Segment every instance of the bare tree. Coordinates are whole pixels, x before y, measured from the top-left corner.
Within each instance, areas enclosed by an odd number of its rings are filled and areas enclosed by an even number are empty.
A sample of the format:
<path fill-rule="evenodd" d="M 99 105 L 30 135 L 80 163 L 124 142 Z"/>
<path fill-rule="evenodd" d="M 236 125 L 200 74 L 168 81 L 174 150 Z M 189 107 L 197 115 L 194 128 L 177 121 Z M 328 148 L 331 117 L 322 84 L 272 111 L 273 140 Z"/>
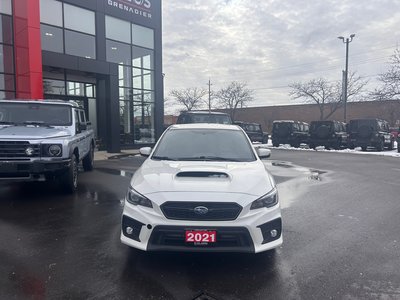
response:
<path fill-rule="evenodd" d="M 289 94 L 293 99 L 302 99 L 306 103 L 313 103 L 317 104 L 320 112 L 320 120 L 325 120 L 337 110 L 342 104 L 342 98 L 338 99 L 336 98 L 338 94 L 337 88 L 338 88 L 337 84 L 331 84 L 323 78 L 315 79 L 308 82 L 304 83 L 299 82 L 291 84 L 289 87 L 292 89 Z M 329 105 L 334 107 L 328 115 L 325 115 L 325 108 Z"/>
<path fill-rule="evenodd" d="M 246 107 L 248 103 L 254 100 L 253 94 L 253 90 L 247 88 L 247 84 L 239 82 L 233 81 L 226 88 L 222 88 L 219 92 L 217 92 L 216 96 L 222 108 L 227 109 L 231 116 L 232 120 L 235 120 L 235 115 L 238 108 Z"/>
<path fill-rule="evenodd" d="M 180 105 L 182 105 L 186 108 L 184 109 L 188 111 L 201 107 L 204 102 L 204 101 L 203 97 L 208 93 L 205 89 L 201 89 L 194 87 L 196 88 L 188 88 L 180 90 L 173 90 L 170 92 L 170 96 L 175 97 L 174 101 Z"/>
<path fill-rule="evenodd" d="M 379 75 L 378 79 L 382 85 L 373 92 L 372 91 L 371 95 L 374 100 L 400 100 L 400 49 L 397 48 L 394 53 L 391 57 L 389 61 L 389 69 L 384 73 Z"/>
<path fill-rule="evenodd" d="M 289 94 L 293 99 L 301 99 L 306 103 L 317 104 L 320 114 L 320 120 L 326 120 L 336 112 L 339 108 L 343 106 L 342 88 L 341 81 L 330 83 L 326 79 L 320 78 L 311 80 L 305 83 L 298 82 L 294 83 L 289 86 L 292 89 Z M 354 72 L 349 75 L 348 83 L 347 98 L 349 102 L 358 100 L 363 98 L 364 88 L 369 81 L 364 80 Z"/>

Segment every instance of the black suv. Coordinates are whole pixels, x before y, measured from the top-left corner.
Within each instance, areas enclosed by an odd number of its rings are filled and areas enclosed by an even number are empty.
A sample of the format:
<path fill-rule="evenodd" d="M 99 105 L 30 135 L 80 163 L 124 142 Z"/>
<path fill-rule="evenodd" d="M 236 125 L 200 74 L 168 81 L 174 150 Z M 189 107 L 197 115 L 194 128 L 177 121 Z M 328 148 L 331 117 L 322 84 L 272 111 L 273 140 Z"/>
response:
<path fill-rule="evenodd" d="M 347 146 L 348 135 L 346 131 L 346 127 L 345 123 L 337 121 L 313 121 L 310 123 L 309 134 L 309 146 L 314 149 L 318 146 L 323 146 L 327 149 L 338 149 L 343 148 Z"/>
<path fill-rule="evenodd" d="M 389 125 L 387 121 L 379 119 L 356 119 L 350 121 L 347 128 L 349 135 L 349 143 L 351 148 L 356 147 L 361 147 L 363 151 L 366 151 L 368 147 L 373 147 L 377 149 L 377 151 L 382 151 L 385 147 L 391 150 L 394 148 L 394 138 L 390 132 Z"/>
<path fill-rule="evenodd" d="M 293 147 L 299 147 L 303 143 L 308 143 L 309 131 L 309 124 L 304 122 L 299 121 L 287 120 L 277 120 L 273 122 L 272 137 L 272 143 L 274 147 L 277 147 L 281 144 L 289 144 Z"/>
<path fill-rule="evenodd" d="M 233 123 L 241 127 L 246 133 L 252 142 L 260 142 L 264 144 L 268 143 L 268 134 L 267 132 L 263 132 L 262 129 L 261 125 L 257 123 L 253 123 L 238 121 L 236 121 Z"/>
<path fill-rule="evenodd" d="M 187 111 L 183 112 L 179 115 L 177 120 L 177 124 L 198 123 L 211 123 L 228 124 L 232 124 L 232 121 L 230 115 L 225 113 L 219 112 L 197 111 Z"/>

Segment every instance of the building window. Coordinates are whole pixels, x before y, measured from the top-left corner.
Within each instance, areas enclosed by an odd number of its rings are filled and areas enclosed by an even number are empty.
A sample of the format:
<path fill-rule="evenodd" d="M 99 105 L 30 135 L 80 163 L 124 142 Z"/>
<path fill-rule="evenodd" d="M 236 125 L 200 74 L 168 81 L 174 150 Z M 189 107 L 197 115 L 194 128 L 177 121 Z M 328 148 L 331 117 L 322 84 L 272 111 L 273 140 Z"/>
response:
<path fill-rule="evenodd" d="M 12 20 L 11 16 L 1 15 L 0 13 L 0 43 L 11 44 L 12 44 L 13 38 L 12 24 Z"/>
<path fill-rule="evenodd" d="M 92 11 L 67 4 L 64 4 L 64 27 L 73 30 L 90 34 L 95 36 L 95 13 Z"/>
<path fill-rule="evenodd" d="M 61 80 L 49 79 L 43 79 L 43 83 L 44 91 L 45 94 L 60 95 L 65 95 L 65 82 Z"/>
<path fill-rule="evenodd" d="M 14 65 L 13 42 L 13 32 L 12 17 L 7 15 L 0 14 L 0 99 L 11 99 L 15 98 L 15 84 Z M 1 6 L 0 11 L 3 13 L 11 13 L 11 2 L 1 0 Z"/>
<path fill-rule="evenodd" d="M 95 37 L 90 35 L 85 34 L 67 30 L 65 30 L 65 53 L 68 54 L 87 58 L 92 59 L 96 59 L 96 54 Z"/>
<path fill-rule="evenodd" d="M 0 0 L 0 13 L 6 14 L 11 16 L 12 12 L 11 0 Z"/>
<path fill-rule="evenodd" d="M 147 48 L 154 49 L 154 33 L 153 29 L 148 28 L 134 24 L 132 24 L 132 44 L 143 47 Z"/>
<path fill-rule="evenodd" d="M 106 24 L 106 53 L 107 61 L 119 64 L 119 88 L 120 110 L 120 132 L 121 136 L 120 141 L 122 145 L 131 144 L 146 144 L 155 142 L 154 129 L 154 35 L 153 29 L 148 28 L 106 16 L 105 20 Z"/>
<path fill-rule="evenodd" d="M 44 50 L 61 53 L 64 53 L 64 47 L 63 30 L 60 28 L 55 27 L 42 24 L 41 25 L 41 37 L 42 49 Z"/>
<path fill-rule="evenodd" d="M 109 39 L 124 42 L 130 44 L 131 44 L 131 36 L 130 29 L 131 23 L 126 21 L 121 20 L 108 16 L 107 15 L 105 20 L 106 24 L 106 38 Z"/>
<path fill-rule="evenodd" d="M 41 33 L 42 49 L 49 51 L 61 53 L 93 59 L 96 59 L 95 24 L 95 12 L 53 0 L 40 0 L 41 20 Z"/>
<path fill-rule="evenodd" d="M 14 62 L 13 55 L 13 50 L 12 46 L 1 44 L 0 45 L 0 73 L 6 73 L 13 74 L 14 72 L 14 67 L 13 60 Z"/>
<path fill-rule="evenodd" d="M 40 0 L 40 22 L 61 27 L 63 26 L 62 5 L 62 3 L 58 1 L 54 0 Z"/>
<path fill-rule="evenodd" d="M 107 61 L 119 64 L 126 65 L 130 65 L 131 55 L 131 46 L 126 44 L 109 40 L 107 40 L 106 43 L 107 50 L 106 51 Z"/>
<path fill-rule="evenodd" d="M 149 69 L 154 69 L 154 51 L 152 50 L 147 49 L 134 46 L 132 46 L 132 63 L 133 67 Z"/>

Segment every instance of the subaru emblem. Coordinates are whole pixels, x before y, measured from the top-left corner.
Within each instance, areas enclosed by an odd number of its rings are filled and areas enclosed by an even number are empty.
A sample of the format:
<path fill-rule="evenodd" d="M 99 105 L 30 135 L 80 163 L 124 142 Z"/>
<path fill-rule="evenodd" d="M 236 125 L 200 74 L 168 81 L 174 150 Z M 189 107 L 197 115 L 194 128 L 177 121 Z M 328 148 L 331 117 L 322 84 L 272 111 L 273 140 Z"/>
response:
<path fill-rule="evenodd" d="M 200 215 L 204 215 L 208 213 L 209 209 L 206 207 L 203 206 L 199 206 L 194 208 L 194 213 Z"/>

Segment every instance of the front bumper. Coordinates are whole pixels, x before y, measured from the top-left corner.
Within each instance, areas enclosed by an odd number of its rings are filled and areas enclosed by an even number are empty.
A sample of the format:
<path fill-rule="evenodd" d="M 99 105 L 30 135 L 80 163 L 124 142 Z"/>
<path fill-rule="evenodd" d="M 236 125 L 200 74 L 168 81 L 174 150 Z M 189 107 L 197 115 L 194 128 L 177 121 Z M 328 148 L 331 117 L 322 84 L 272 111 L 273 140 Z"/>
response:
<path fill-rule="evenodd" d="M 0 161 L 0 181 L 6 180 L 9 181 L 35 181 L 42 180 L 44 175 L 61 173 L 68 169 L 70 165 L 70 159 L 54 159 L 52 160 L 37 160 L 33 161 L 29 160 L 24 161 L 20 160 L 14 161 L 15 160 Z"/>
<path fill-rule="evenodd" d="M 233 252 L 256 253 L 269 250 L 278 247 L 282 244 L 282 228 L 281 215 L 279 205 L 271 208 L 266 208 L 258 209 L 239 217 L 235 220 L 229 221 L 199 221 L 171 220 L 159 215 L 150 208 L 135 206 L 126 203 L 122 217 L 121 242 L 129 246 L 146 251 L 176 251 L 199 252 Z M 197 245 L 185 242 L 185 234 L 186 230 L 215 230 L 217 233 L 217 242 L 206 245 Z M 277 234 L 273 238 L 271 235 L 271 230 L 276 230 Z M 127 233 L 127 226 L 132 228 L 130 234 Z"/>

